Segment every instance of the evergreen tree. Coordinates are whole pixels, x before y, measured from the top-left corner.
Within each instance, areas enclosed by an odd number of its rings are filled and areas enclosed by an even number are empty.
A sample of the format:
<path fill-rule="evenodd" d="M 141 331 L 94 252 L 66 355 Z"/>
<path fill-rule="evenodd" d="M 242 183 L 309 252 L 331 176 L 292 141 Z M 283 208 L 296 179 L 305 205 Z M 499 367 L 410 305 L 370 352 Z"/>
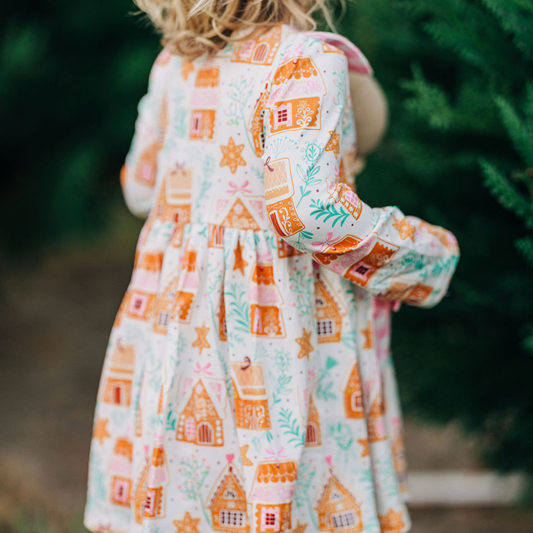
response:
<path fill-rule="evenodd" d="M 26 252 L 32 258 L 39 247 L 64 238 L 86 236 L 105 221 L 109 201 L 118 198 L 118 174 L 131 138 L 138 100 L 146 90 L 149 69 L 159 49 L 158 37 L 141 18 L 132 16 L 135 7 L 130 0 L 95 3 L 89 0 L 40 2 L 33 0 L 10 4 L 9 14 L 0 21 L 0 111 L 2 159 L 2 176 L 0 180 L 0 256 L 12 256 L 14 252 Z"/>
<path fill-rule="evenodd" d="M 350 5 L 341 30 L 366 52 L 391 102 L 391 130 L 381 149 L 371 158 L 358 183 L 362 196 L 374 205 L 397 204 L 405 211 L 451 229 L 458 237 L 462 258 L 448 298 L 432 312 L 403 308 L 395 318 L 393 342 L 404 403 L 410 412 L 441 422 L 459 419 L 467 430 L 480 435 L 487 464 L 503 470 L 519 469 L 533 474 L 533 389 L 527 382 L 533 371 L 533 241 L 531 233 L 533 226 L 533 6 L 532 0 L 362 0 Z"/>

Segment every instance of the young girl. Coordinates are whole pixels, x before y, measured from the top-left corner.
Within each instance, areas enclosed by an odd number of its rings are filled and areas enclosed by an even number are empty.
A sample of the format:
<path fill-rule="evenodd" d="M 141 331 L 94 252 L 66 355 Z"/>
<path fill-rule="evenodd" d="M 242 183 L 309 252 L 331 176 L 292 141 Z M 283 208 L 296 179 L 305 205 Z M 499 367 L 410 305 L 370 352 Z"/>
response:
<path fill-rule="evenodd" d="M 349 71 L 371 72 L 365 60 L 352 44 L 336 35 L 305 31 L 313 28 L 309 12 L 325 9 L 324 0 L 143 0 L 141 5 L 161 31 L 165 47 L 153 65 L 148 93 L 140 104 L 135 136 L 121 178 L 127 204 L 135 214 L 148 218 L 139 239 L 133 276 L 111 334 L 96 407 L 85 523 L 90 532 L 210 533 L 293 532 L 402 533 L 411 527 L 405 505 L 405 463 L 392 363 L 388 355 L 388 300 L 430 308 L 444 296 L 459 257 L 455 238 L 448 231 L 404 214 L 396 207 L 370 209 L 352 190 L 356 143 L 349 87 Z"/>

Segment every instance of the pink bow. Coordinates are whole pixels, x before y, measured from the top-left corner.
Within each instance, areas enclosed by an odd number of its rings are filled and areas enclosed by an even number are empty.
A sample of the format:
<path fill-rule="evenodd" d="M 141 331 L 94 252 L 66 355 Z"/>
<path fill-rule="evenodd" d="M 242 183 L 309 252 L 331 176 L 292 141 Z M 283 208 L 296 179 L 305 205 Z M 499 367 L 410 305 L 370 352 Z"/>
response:
<path fill-rule="evenodd" d="M 203 366 L 199 363 L 197 362 L 195 367 L 192 371 L 196 374 L 204 373 L 207 375 L 212 375 L 212 372 L 208 369 L 211 367 L 211 363 L 207 363 Z"/>
<path fill-rule="evenodd" d="M 269 164 L 271 158 L 269 155 L 267 158 L 264 166 L 266 166 L 270 172 L 274 172 L 274 170 Z"/>
<path fill-rule="evenodd" d="M 229 182 L 229 186 L 228 193 L 233 194 L 238 191 L 241 191 L 248 194 L 251 194 L 252 192 L 251 190 L 247 188 L 249 184 L 249 180 L 246 180 L 243 184 L 239 186 L 235 182 L 231 181 Z"/>
<path fill-rule="evenodd" d="M 277 452 L 271 451 L 268 447 L 265 451 L 268 460 L 270 460 L 275 459 L 279 461 L 279 459 L 287 458 L 287 456 L 283 454 L 284 448 L 285 447 L 281 447 Z"/>

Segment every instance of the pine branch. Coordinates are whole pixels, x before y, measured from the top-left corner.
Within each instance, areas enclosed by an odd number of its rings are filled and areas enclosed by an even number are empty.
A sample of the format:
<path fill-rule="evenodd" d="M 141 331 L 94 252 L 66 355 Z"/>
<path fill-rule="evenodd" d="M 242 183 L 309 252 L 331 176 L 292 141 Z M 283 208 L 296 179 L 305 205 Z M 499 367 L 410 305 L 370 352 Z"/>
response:
<path fill-rule="evenodd" d="M 483 158 L 480 162 L 483 173 L 485 177 L 484 182 L 491 192 L 497 199 L 502 206 L 514 212 L 519 218 L 523 219 L 528 228 L 533 227 L 533 203 L 525 199 L 502 173 L 493 165 Z"/>
<path fill-rule="evenodd" d="M 499 111 L 501 120 L 518 153 L 520 154 L 526 163 L 526 166 L 533 166 L 533 126 L 522 121 L 511 104 L 507 100 L 502 97 L 497 97 L 495 101 Z"/>

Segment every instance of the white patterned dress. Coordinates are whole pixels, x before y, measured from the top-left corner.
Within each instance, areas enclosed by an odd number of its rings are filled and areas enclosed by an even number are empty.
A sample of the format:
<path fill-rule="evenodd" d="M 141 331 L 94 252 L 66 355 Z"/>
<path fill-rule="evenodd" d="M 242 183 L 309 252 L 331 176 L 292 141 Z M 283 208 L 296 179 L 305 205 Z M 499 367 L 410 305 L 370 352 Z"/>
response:
<path fill-rule="evenodd" d="M 132 212 L 148 218 L 139 239 L 133 275 L 111 334 L 98 395 L 92 443 L 85 524 L 91 532 L 136 533 L 270 533 L 287 532 L 402 533 L 411 527 L 405 505 L 405 463 L 395 379 L 388 346 L 390 301 L 430 307 L 443 298 L 458 260 L 458 246 L 450 232 L 403 214 L 395 207 L 371 209 L 355 195 L 350 170 L 357 152 L 348 81 L 348 68 L 370 71 L 354 46 L 331 34 L 300 33 L 287 26 L 278 26 L 256 39 L 230 46 L 215 56 L 187 62 L 163 50 L 153 67 L 148 93 L 140 105 L 136 133 L 121 177 L 126 200 Z"/>

